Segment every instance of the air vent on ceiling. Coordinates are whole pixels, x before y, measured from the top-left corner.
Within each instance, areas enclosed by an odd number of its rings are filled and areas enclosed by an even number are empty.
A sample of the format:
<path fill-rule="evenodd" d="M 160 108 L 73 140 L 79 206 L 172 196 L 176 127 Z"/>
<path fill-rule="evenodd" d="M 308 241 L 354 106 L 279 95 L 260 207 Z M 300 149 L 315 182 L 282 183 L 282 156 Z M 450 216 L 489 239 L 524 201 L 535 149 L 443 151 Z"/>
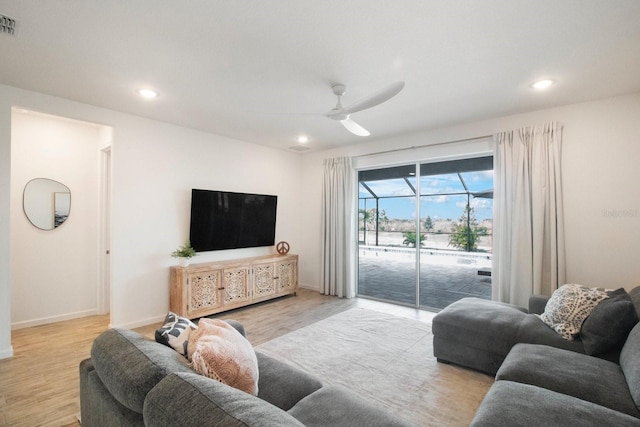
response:
<path fill-rule="evenodd" d="M 11 18 L 4 15 L 0 14 L 0 31 L 1 33 L 5 33 L 10 35 L 14 35 L 15 34 L 16 22 L 15 20 Z"/>
<path fill-rule="evenodd" d="M 298 145 L 294 146 L 289 147 L 289 150 L 300 152 L 309 150 L 310 148 L 310 147 Z"/>

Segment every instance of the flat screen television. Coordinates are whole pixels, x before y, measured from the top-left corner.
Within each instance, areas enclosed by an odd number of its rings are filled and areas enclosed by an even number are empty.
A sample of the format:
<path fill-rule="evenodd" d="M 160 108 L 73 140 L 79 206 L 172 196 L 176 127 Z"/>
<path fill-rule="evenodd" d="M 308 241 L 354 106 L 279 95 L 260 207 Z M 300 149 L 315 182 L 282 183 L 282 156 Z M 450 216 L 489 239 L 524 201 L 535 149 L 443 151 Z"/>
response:
<path fill-rule="evenodd" d="M 244 248 L 268 246 L 274 245 L 275 239 L 277 196 L 268 195 L 192 189 L 190 231 L 190 239 L 192 246 L 197 252 Z"/>

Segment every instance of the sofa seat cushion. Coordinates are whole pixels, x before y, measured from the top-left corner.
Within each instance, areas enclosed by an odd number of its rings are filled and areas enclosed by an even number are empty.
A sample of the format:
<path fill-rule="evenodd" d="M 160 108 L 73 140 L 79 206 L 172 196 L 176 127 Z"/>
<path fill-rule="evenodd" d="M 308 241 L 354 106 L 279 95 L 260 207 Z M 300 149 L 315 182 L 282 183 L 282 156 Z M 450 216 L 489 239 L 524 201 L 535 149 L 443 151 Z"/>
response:
<path fill-rule="evenodd" d="M 501 380 L 493 384 L 479 408 L 471 424 L 472 427 L 523 427 L 527 426 L 536 427 L 542 426 L 549 427 L 617 427 L 640 426 L 640 420 L 629 415 L 564 394 L 527 384 Z"/>
<path fill-rule="evenodd" d="M 612 362 L 581 354 L 577 354 L 545 345 L 517 344 L 513 348 L 496 374 L 496 381 L 505 380 L 533 385 L 597 404 L 639 418 L 640 414 L 630 394 L 624 374 L 618 365 Z"/>
<path fill-rule="evenodd" d="M 144 416 L 145 424 L 149 426 L 168 427 L 188 427 L 215 426 L 244 427 L 248 426 L 261 427 L 281 426 L 286 427 L 299 427 L 303 425 L 286 412 L 254 396 L 222 383 L 194 373 L 176 373 L 168 376 L 159 383 L 148 394 L 144 404 Z"/>
<path fill-rule="evenodd" d="M 303 398 L 309 395 L 322 387 L 322 383 L 317 379 L 311 375 L 282 361 L 273 358 L 256 350 L 259 370 L 258 397 L 286 411 L 290 409 Z"/>
<path fill-rule="evenodd" d="M 440 362 L 450 362 L 494 375 L 511 348 L 517 341 L 517 336 L 520 322 L 527 316 L 526 310 L 509 304 L 476 298 L 468 297 L 451 304 L 437 314 L 433 319 L 432 328 L 434 337 L 433 342 L 434 355 Z"/>
<path fill-rule="evenodd" d="M 352 392 L 338 386 L 325 386 L 303 399 L 291 409 L 287 411 L 307 427 L 320 426 L 345 427 L 394 427 L 409 426 L 409 424 L 383 410 L 380 406 L 376 406 L 354 396 Z"/>
<path fill-rule="evenodd" d="M 506 355 L 516 341 L 519 324 L 526 315 L 526 310 L 512 305 L 478 298 L 468 297 L 452 303 L 435 316 L 432 327 L 434 335 L 466 342 L 469 347 L 484 350 L 489 350 L 495 353 L 501 353 Z"/>
<path fill-rule="evenodd" d="M 114 397 L 124 406 L 138 413 L 142 413 L 144 400 L 148 392 L 161 380 L 171 372 L 194 372 L 188 366 L 188 362 L 186 358 L 171 348 L 156 342 L 134 331 L 114 328 L 104 332 L 95 339 L 91 351 L 91 358 L 94 368 L 104 385 Z"/>

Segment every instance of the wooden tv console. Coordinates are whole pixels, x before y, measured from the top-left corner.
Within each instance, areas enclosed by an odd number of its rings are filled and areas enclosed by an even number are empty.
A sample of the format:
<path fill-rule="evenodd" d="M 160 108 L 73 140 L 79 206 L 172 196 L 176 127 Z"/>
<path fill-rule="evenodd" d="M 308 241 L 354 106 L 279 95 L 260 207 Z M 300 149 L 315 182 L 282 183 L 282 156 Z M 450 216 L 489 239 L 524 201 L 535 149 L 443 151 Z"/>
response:
<path fill-rule="evenodd" d="M 298 285 L 298 256 L 289 254 L 285 255 L 270 255 L 250 258 L 189 265 L 185 267 L 173 266 L 170 270 L 170 310 L 178 315 L 192 319 L 201 317 L 237 308 L 289 294 L 296 294 Z"/>

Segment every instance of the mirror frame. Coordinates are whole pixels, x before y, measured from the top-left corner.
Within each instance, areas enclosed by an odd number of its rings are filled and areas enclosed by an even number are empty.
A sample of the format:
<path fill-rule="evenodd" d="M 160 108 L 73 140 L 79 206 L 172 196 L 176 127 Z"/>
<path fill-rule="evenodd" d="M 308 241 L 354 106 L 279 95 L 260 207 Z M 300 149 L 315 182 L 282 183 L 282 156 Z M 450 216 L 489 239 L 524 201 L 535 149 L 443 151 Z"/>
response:
<path fill-rule="evenodd" d="M 62 225 L 68 219 L 71 209 L 71 191 L 68 186 L 58 181 L 47 178 L 35 178 L 28 181 L 25 185 L 23 192 L 23 211 L 31 224 L 35 227 L 41 230 L 48 231 L 54 230 Z M 33 201 L 30 195 L 27 194 L 29 187 L 39 181 L 45 181 L 51 184 L 51 188 L 47 189 L 51 195 L 49 201 L 41 199 Z M 40 219 L 46 217 L 52 218 L 50 227 Z M 49 205 L 51 209 L 45 208 L 44 212 L 38 210 L 39 207 Z M 58 215 L 61 209 L 66 211 L 62 215 Z"/>

